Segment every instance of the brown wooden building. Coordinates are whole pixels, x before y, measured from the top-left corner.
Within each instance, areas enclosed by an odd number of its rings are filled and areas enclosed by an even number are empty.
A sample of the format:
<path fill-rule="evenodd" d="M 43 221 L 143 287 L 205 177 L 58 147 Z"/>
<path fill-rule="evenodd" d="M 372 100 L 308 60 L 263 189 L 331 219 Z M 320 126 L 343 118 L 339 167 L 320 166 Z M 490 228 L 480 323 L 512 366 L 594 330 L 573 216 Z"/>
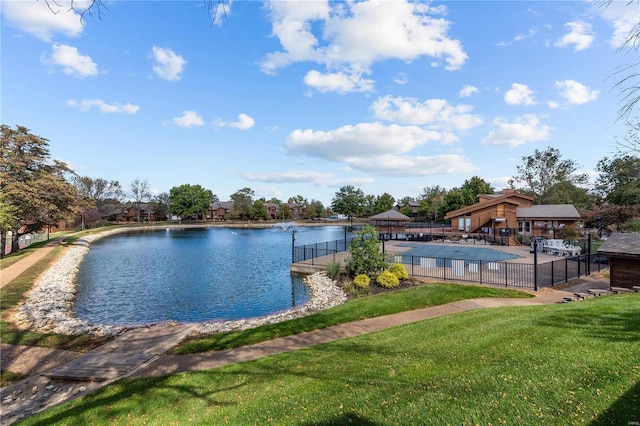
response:
<path fill-rule="evenodd" d="M 569 204 L 553 205 L 533 205 L 533 197 L 518 193 L 512 189 L 506 189 L 501 192 L 493 194 L 480 194 L 478 203 L 449 212 L 445 215 L 445 219 L 451 219 L 451 228 L 452 232 L 481 233 L 496 235 L 505 232 L 511 236 L 517 233 L 529 236 L 536 236 L 553 237 L 553 231 L 567 226 L 575 226 L 576 221 L 580 219 L 580 215 L 574 206 Z"/>
<path fill-rule="evenodd" d="M 612 234 L 608 239 L 596 252 L 609 256 L 610 274 L 610 283 L 611 287 L 618 287 L 631 288 L 634 286 L 640 286 L 640 234 L 634 233 L 622 233 L 618 234 Z"/>

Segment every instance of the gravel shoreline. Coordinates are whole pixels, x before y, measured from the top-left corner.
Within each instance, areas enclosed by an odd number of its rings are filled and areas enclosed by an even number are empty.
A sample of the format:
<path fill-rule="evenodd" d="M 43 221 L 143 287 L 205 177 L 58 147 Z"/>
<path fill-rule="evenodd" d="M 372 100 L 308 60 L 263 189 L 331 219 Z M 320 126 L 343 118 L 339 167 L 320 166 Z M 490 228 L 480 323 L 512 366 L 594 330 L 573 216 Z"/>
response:
<path fill-rule="evenodd" d="M 91 242 L 104 237 L 141 228 L 119 228 L 83 237 L 79 239 L 61 255 L 51 267 L 40 276 L 24 302 L 18 306 L 14 317 L 19 327 L 41 332 L 72 335 L 87 334 L 102 336 L 114 336 L 134 327 L 112 326 L 90 323 L 74 316 L 72 309 L 77 290 L 75 280 L 82 258 L 88 253 Z M 318 272 L 305 278 L 304 283 L 310 287 L 311 297 L 306 304 L 269 315 L 232 321 L 215 321 L 199 323 L 192 334 L 209 334 L 235 330 L 242 330 L 262 325 L 275 323 L 308 315 L 345 302 L 347 297 L 340 287 L 323 272 Z"/>

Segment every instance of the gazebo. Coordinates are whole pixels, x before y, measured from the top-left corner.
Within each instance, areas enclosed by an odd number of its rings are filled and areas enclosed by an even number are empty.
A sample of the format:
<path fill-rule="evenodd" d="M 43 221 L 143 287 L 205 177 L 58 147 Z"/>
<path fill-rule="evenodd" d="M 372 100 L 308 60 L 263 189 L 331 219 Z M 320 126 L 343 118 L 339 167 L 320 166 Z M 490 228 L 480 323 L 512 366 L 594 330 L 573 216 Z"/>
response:
<path fill-rule="evenodd" d="M 369 219 L 378 232 L 378 235 L 387 234 L 391 236 L 394 234 L 405 234 L 406 222 L 411 218 L 392 208 L 391 210 L 371 216 Z"/>
<path fill-rule="evenodd" d="M 632 288 L 640 284 L 640 270 L 637 265 L 640 265 L 640 234 L 636 233 L 622 233 L 618 234 L 612 234 L 608 239 L 597 251 L 598 254 L 603 254 L 609 256 L 610 263 L 610 287 L 619 287 Z"/>

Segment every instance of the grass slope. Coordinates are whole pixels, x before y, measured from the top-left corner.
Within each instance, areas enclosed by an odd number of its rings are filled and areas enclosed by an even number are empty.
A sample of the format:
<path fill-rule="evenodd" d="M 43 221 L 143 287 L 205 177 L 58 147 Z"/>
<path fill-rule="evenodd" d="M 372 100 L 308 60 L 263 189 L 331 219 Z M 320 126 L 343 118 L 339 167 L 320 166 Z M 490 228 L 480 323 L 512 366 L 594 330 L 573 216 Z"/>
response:
<path fill-rule="evenodd" d="M 150 379 L 122 380 L 99 391 L 25 420 L 24 425 L 78 424 L 157 425 L 182 424 L 221 424 L 338 425 L 475 424 L 626 425 L 640 420 L 640 297 L 635 294 L 599 298 L 571 304 L 477 310 L 424 321 L 380 332 L 253 361 L 202 372 Z"/>

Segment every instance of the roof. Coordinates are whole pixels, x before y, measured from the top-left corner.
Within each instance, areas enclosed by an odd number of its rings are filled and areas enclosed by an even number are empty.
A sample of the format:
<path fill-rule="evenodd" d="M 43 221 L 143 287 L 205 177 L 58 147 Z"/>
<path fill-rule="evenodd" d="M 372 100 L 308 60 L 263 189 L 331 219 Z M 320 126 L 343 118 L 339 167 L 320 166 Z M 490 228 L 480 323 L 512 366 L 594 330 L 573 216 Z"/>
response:
<path fill-rule="evenodd" d="M 370 217 L 369 219 L 378 220 L 386 220 L 384 219 L 393 220 L 410 220 L 410 217 L 409 217 L 394 209 L 392 209 L 382 213 L 380 213 Z"/>
<path fill-rule="evenodd" d="M 616 234 L 612 234 L 607 240 L 597 251 L 599 253 L 611 255 L 618 255 L 621 257 L 631 257 L 636 258 L 640 257 L 640 234 L 636 233 L 618 233 Z"/>
<path fill-rule="evenodd" d="M 518 218 L 535 219 L 580 219 L 580 215 L 574 205 L 570 204 L 557 204 L 553 205 L 537 205 L 529 207 L 519 207 L 515 210 Z"/>
<path fill-rule="evenodd" d="M 510 191 L 502 194 L 481 194 L 481 201 L 472 205 L 463 207 L 459 209 L 449 212 L 445 215 L 445 219 L 448 219 L 466 214 L 502 203 L 518 205 L 521 204 L 516 199 L 531 201 L 534 199 L 529 196 L 515 192 Z M 489 198 L 483 198 L 485 197 L 491 197 Z"/>

